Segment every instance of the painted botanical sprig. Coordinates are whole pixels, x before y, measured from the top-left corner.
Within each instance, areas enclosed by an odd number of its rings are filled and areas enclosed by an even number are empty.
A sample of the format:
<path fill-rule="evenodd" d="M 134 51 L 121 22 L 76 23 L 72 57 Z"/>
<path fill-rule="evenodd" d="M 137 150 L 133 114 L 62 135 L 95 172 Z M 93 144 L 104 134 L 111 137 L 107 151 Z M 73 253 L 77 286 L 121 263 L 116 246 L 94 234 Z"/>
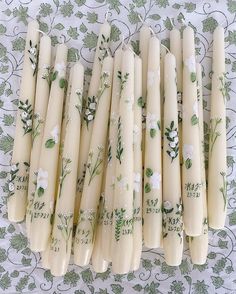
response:
<path fill-rule="evenodd" d="M 82 91 L 81 89 L 77 89 L 76 92 L 77 98 L 78 96 L 78 101 L 75 106 L 81 116 L 82 112 L 83 104 Z"/>
<path fill-rule="evenodd" d="M 44 78 L 47 82 L 49 86 L 50 89 L 51 87 L 51 85 L 54 80 L 56 80 L 57 74 L 57 72 L 54 72 L 54 71 L 53 67 L 49 66 L 46 66 L 45 68 L 46 72 L 42 77 L 43 80 Z"/>
<path fill-rule="evenodd" d="M 31 63 L 31 66 L 33 70 L 33 77 L 36 73 L 38 64 L 38 45 L 33 45 L 32 41 L 30 39 L 29 44 L 30 47 L 28 51 L 29 55 L 29 59 Z"/>
<path fill-rule="evenodd" d="M 220 86 L 220 90 L 222 94 L 224 101 L 225 104 L 226 102 L 227 91 L 226 88 L 225 83 L 226 73 L 221 73 L 223 74 L 219 76 Z"/>
<path fill-rule="evenodd" d="M 187 67 L 189 72 L 190 72 L 190 78 L 191 82 L 194 82 L 192 83 L 196 82 L 196 61 L 195 56 L 191 55 L 193 56 L 191 56 L 187 59 L 184 62 L 185 66 Z"/>
<path fill-rule="evenodd" d="M 10 174 L 8 182 L 8 197 L 10 197 L 14 195 L 15 185 L 14 186 L 14 181 L 16 177 L 19 170 L 19 163 L 17 163 L 11 166 Z"/>
<path fill-rule="evenodd" d="M 193 155 L 193 150 L 194 152 L 193 145 L 185 144 L 183 146 L 183 158 L 186 169 L 190 169 L 192 165 Z"/>
<path fill-rule="evenodd" d="M 118 122 L 118 126 L 117 141 L 116 158 L 117 158 L 120 164 L 121 164 L 122 155 L 124 148 L 123 149 L 122 138 L 122 125 L 121 118 L 119 115 Z"/>
<path fill-rule="evenodd" d="M 87 98 L 87 102 L 85 108 L 84 115 L 84 119 L 88 128 L 89 123 L 95 119 L 95 117 L 97 105 L 106 88 L 108 88 L 111 86 L 108 80 L 110 73 L 109 73 L 105 71 L 101 74 L 100 81 L 100 87 L 96 96 L 91 96 Z"/>
<path fill-rule="evenodd" d="M 101 38 L 101 42 L 99 48 L 99 54 L 98 59 L 100 62 L 102 64 L 105 57 L 108 56 L 108 46 L 110 38 L 109 37 L 107 38 L 102 34 Z"/>
<path fill-rule="evenodd" d="M 148 129 L 150 133 L 150 137 L 153 138 L 155 137 L 157 133 L 157 129 L 161 130 L 160 120 L 158 119 L 156 114 L 152 113 L 147 113 L 146 121 L 146 125 L 147 131 Z"/>
<path fill-rule="evenodd" d="M 52 130 L 50 133 L 50 138 L 46 140 L 45 145 L 46 148 L 50 148 L 49 149 L 54 147 L 56 143 L 57 145 L 59 142 L 59 136 L 60 130 L 59 132 L 59 127 L 56 125 Z"/>
<path fill-rule="evenodd" d="M 182 103 L 183 105 L 182 96 L 182 92 L 177 92 L 177 96 L 178 112 L 178 123 L 181 123 L 182 122 L 183 114 L 183 108 Z"/>
<path fill-rule="evenodd" d="M 193 105 L 193 114 L 191 118 L 191 122 L 192 126 L 197 125 L 199 121 L 198 106 L 198 101 L 196 100 Z"/>
<path fill-rule="evenodd" d="M 122 74 L 122 72 L 120 71 L 118 71 L 117 76 L 120 81 L 120 94 L 121 94 L 124 88 L 126 82 L 127 82 L 129 75 L 129 73 L 125 72 L 127 73 Z"/>
<path fill-rule="evenodd" d="M 179 152 L 179 145 L 178 130 L 176 126 L 175 128 L 174 121 L 171 121 L 170 126 L 168 127 L 166 127 L 165 134 L 166 137 L 169 142 L 169 150 L 166 150 L 167 154 L 170 156 L 171 160 L 171 162 L 178 156 Z"/>
<path fill-rule="evenodd" d="M 59 197 L 60 199 L 61 195 L 63 183 L 67 175 L 68 175 L 72 172 L 71 171 L 69 168 L 70 163 L 72 162 L 71 159 L 63 157 L 62 156 L 61 171 L 61 172 L 59 180 Z"/>
<path fill-rule="evenodd" d="M 124 220 L 124 215 L 126 211 L 126 209 L 122 208 L 118 209 L 117 207 L 114 211 L 115 221 L 115 240 L 118 242 L 119 241 L 121 236 L 121 232 Z"/>
<path fill-rule="evenodd" d="M 60 219 L 60 224 L 57 225 L 57 227 L 61 232 L 62 236 L 64 239 L 66 243 L 66 253 L 68 250 L 68 242 L 71 236 L 73 228 L 73 221 L 72 223 L 73 217 L 73 213 L 66 213 L 68 214 L 63 213 L 59 213 L 58 215 L 59 221 Z"/>
<path fill-rule="evenodd" d="M 109 163 L 112 159 L 112 148 L 111 141 L 109 138 L 108 140 L 107 155 L 107 163 Z"/>
<path fill-rule="evenodd" d="M 83 171 L 82 170 L 82 174 L 79 178 L 78 176 L 77 185 L 77 190 L 78 192 L 82 192 L 83 188 L 84 182 L 86 171 L 87 164 L 84 164 Z"/>
<path fill-rule="evenodd" d="M 220 174 L 222 177 L 222 179 L 223 183 L 221 188 L 219 189 L 222 194 L 222 195 L 224 202 L 224 210 L 226 209 L 227 197 L 227 188 L 226 173 L 224 172 L 220 172 Z"/>
<path fill-rule="evenodd" d="M 90 184 L 96 175 L 99 175 L 101 172 L 101 167 L 103 160 L 104 151 L 104 147 L 102 146 L 98 146 L 97 149 L 97 153 L 96 158 L 94 158 L 95 154 L 94 151 L 90 151 L 88 155 L 88 159 L 87 168 L 89 175 L 89 180 L 88 185 L 90 185 Z"/>
<path fill-rule="evenodd" d="M 95 233 L 97 221 L 97 215 L 96 211 L 88 211 L 81 209 L 80 208 L 78 221 L 77 228 L 77 232 L 76 232 L 80 237 L 81 238 L 91 238 L 92 243 L 93 242 L 95 237 Z M 80 224 L 86 221 L 87 221 L 89 222 L 89 228 L 85 230 L 86 229 L 81 229 L 80 226 Z"/>
<path fill-rule="evenodd" d="M 209 135 L 210 154 L 212 154 L 213 148 L 218 138 L 221 134 L 218 130 L 218 127 L 221 122 L 222 124 L 222 119 L 220 118 L 214 118 L 210 120 L 210 137 Z"/>
<path fill-rule="evenodd" d="M 145 184 L 144 189 L 145 193 L 148 193 L 152 191 L 153 190 L 158 190 L 160 189 L 161 181 L 161 174 L 158 172 L 153 171 L 151 168 L 146 168 L 145 173 L 145 174 L 147 178 L 147 182 Z"/>
<path fill-rule="evenodd" d="M 20 117 L 21 115 L 21 120 L 23 124 L 24 135 L 31 132 L 32 130 L 32 123 L 33 109 L 31 104 L 30 104 L 28 99 L 24 102 L 20 100 L 19 99 L 19 104 L 18 109 L 20 109 L 22 111 Z"/>
<path fill-rule="evenodd" d="M 33 124 L 32 135 L 32 139 L 33 143 L 37 136 L 39 136 L 41 132 L 41 126 L 44 122 L 44 121 L 40 116 L 38 113 L 35 113 L 33 117 L 34 119 Z"/>

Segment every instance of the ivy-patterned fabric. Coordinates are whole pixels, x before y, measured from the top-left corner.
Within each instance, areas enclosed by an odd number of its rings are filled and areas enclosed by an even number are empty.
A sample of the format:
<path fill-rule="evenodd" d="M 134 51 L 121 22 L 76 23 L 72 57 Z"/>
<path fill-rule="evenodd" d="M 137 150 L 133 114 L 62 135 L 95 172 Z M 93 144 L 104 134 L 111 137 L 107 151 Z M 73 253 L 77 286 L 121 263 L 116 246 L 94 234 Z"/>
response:
<path fill-rule="evenodd" d="M 236 0 L 202 0 L 183 1 L 173 0 L 90 0 L 0 0 L 0 145 L 0 187 L 1 191 L 0 206 L 0 293 L 73 293 L 77 294 L 90 293 L 102 294 L 113 293 L 171 293 L 175 294 L 188 293 L 202 294 L 211 293 L 236 293 L 236 179 L 236 119 Z M 148 250 L 144 248 L 140 269 L 127 275 L 113 275 L 109 267 L 106 273 L 100 274 L 94 273 L 91 267 L 81 268 L 74 265 L 72 259 L 67 273 L 64 277 L 56 278 L 51 275 L 49 270 L 45 270 L 41 267 L 39 254 L 32 253 L 28 247 L 28 243 L 25 234 L 25 224 L 11 224 L 7 219 L 6 207 L 7 179 L 10 169 L 10 162 L 14 138 L 16 112 L 26 35 L 27 23 L 30 19 L 37 18 L 40 22 L 40 29 L 51 36 L 53 45 L 64 42 L 69 46 L 69 61 L 74 62 L 79 59 L 87 69 L 85 73 L 87 82 L 91 75 L 91 67 L 100 24 L 104 21 L 106 10 L 110 11 L 109 16 L 112 26 L 112 53 L 119 45 L 124 34 L 126 40 L 130 40 L 136 52 L 138 52 L 138 38 L 141 25 L 139 13 L 146 23 L 150 24 L 164 45 L 168 46 L 169 42 L 168 38 L 172 25 L 181 28 L 184 22 L 189 22 L 196 31 L 196 48 L 197 60 L 203 64 L 203 73 L 204 113 L 205 119 L 204 128 L 206 135 L 205 149 L 208 150 L 207 137 L 209 126 L 209 101 L 211 90 L 212 33 L 217 24 L 221 24 L 227 29 L 225 39 L 227 72 L 226 77 L 227 111 L 227 138 L 228 154 L 227 158 L 228 170 L 228 213 L 225 230 L 216 231 L 210 230 L 209 235 L 209 251 L 207 263 L 202 266 L 191 265 L 187 242 L 185 247 L 182 264 L 178 267 L 170 267 L 165 263 L 162 250 Z"/>

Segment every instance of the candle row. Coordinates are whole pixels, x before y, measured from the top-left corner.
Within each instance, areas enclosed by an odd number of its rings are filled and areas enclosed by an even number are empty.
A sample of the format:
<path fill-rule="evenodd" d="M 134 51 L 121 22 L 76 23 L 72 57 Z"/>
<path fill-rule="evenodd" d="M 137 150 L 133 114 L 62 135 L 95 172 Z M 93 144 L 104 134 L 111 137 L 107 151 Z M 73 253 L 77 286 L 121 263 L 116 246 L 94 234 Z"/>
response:
<path fill-rule="evenodd" d="M 42 253 L 42 264 L 56 276 L 64 275 L 67 270 L 73 245 L 74 263 L 80 266 L 87 266 L 91 259 L 95 272 L 105 272 L 111 261 L 113 272 L 123 274 L 139 268 L 143 243 L 148 248 L 163 248 L 167 265 L 178 266 L 182 259 L 184 230 L 189 239 L 190 252 L 193 263 L 202 264 L 206 262 L 208 246 L 208 226 L 219 230 L 224 227 L 227 206 L 226 181 L 225 91 L 224 30 L 220 26 L 215 30 L 213 38 L 213 65 L 209 152 L 209 168 L 207 174 L 205 166 L 201 65 L 196 62 L 193 28 L 186 27 L 183 32 L 183 40 L 177 28 L 170 31 L 170 50 L 162 46 L 159 39 L 146 25 L 140 29 L 140 57 L 136 55 L 128 45 L 123 44 L 111 58 L 109 46 L 111 28 L 107 21 L 101 26 L 94 59 L 92 74 L 87 97 L 83 99 L 84 69 L 79 61 L 72 68 L 67 82 L 66 67 L 68 50 L 65 44 L 58 45 L 54 64 L 51 57 L 51 39 L 47 36 L 39 37 L 38 22 L 32 21 L 28 28 L 16 126 L 16 131 L 9 182 L 8 213 L 9 220 L 15 222 L 23 221 L 26 215 L 26 227 L 31 250 Z M 206 186 L 206 175 L 208 175 L 208 190 Z M 73 238 L 73 224 L 75 229 Z"/>

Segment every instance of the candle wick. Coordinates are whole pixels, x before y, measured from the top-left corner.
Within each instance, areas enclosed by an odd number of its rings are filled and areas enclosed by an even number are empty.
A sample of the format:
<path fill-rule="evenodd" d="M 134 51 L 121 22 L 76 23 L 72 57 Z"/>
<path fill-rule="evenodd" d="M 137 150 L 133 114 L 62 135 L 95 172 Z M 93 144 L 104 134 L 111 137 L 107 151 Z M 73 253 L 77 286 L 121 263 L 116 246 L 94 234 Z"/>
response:
<path fill-rule="evenodd" d="M 161 46 L 165 48 L 168 52 L 169 53 L 171 53 L 168 47 L 167 47 L 163 44 L 161 42 Z"/>
<path fill-rule="evenodd" d="M 44 35 L 48 35 L 46 33 L 39 29 L 36 30 Z"/>
<path fill-rule="evenodd" d="M 149 26 L 149 30 L 150 30 L 152 35 L 155 36 L 156 36 L 156 34 L 151 26 Z"/>
<path fill-rule="evenodd" d="M 108 10 L 110 9 L 108 9 L 105 14 L 105 21 L 108 21 L 108 17 L 112 15 L 112 13 Z"/>

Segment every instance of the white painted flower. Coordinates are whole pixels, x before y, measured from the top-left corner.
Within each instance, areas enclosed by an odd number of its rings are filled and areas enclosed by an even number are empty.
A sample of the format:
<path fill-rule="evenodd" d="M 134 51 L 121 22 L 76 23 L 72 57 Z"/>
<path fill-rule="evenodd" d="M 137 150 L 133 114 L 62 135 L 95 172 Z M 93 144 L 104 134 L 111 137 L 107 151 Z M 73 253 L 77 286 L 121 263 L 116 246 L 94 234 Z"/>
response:
<path fill-rule="evenodd" d="M 87 120 L 88 118 L 88 122 L 89 121 L 93 120 L 93 115 L 88 115 Z"/>
<path fill-rule="evenodd" d="M 177 132 L 175 131 L 171 131 L 169 134 L 170 138 L 173 138 L 177 136 Z"/>
<path fill-rule="evenodd" d="M 49 205 L 50 213 L 52 214 L 54 210 L 54 201 L 51 200 Z"/>
<path fill-rule="evenodd" d="M 31 121 L 30 119 L 26 121 L 26 125 L 29 127 L 33 126 L 32 125 L 32 119 Z"/>
<path fill-rule="evenodd" d="M 95 110 L 96 108 L 96 103 L 92 102 L 94 103 L 90 103 L 89 108 Z"/>
<path fill-rule="evenodd" d="M 181 212 L 182 212 L 183 209 L 183 205 L 181 203 L 178 207 L 178 211 Z"/>
<path fill-rule="evenodd" d="M 195 117 L 199 117 L 198 106 L 198 102 L 196 99 L 193 105 L 193 113 L 197 116 Z"/>
<path fill-rule="evenodd" d="M 81 88 L 79 88 L 75 90 L 75 93 L 79 95 L 79 94 L 83 94 L 81 93 L 83 92 Z"/>
<path fill-rule="evenodd" d="M 32 63 L 31 66 L 34 71 L 36 68 L 36 64 L 34 63 Z"/>
<path fill-rule="evenodd" d="M 176 143 L 174 142 L 170 142 L 169 145 L 171 148 L 175 148 L 176 147 Z"/>
<path fill-rule="evenodd" d="M 179 141 L 178 137 L 175 137 L 174 140 L 175 143 L 177 144 Z"/>
<path fill-rule="evenodd" d="M 110 116 L 110 120 L 111 124 L 115 125 L 116 124 L 117 124 L 119 116 L 118 115 L 116 112 L 112 112 Z"/>
<path fill-rule="evenodd" d="M 171 151 L 170 154 L 171 158 L 175 158 L 176 156 L 176 152 L 175 151 Z"/>
<path fill-rule="evenodd" d="M 44 169 L 39 168 L 37 178 L 37 189 L 41 188 L 45 190 L 47 188 L 48 184 L 48 172 L 43 170 Z"/>
<path fill-rule="evenodd" d="M 11 181 L 8 186 L 9 191 L 12 192 L 14 191 L 14 187 L 15 188 L 13 183 Z"/>
<path fill-rule="evenodd" d="M 185 144 L 184 143 L 183 150 L 183 156 L 184 160 L 191 159 L 193 158 L 193 145 Z"/>
<path fill-rule="evenodd" d="M 157 122 L 157 118 L 156 114 L 147 113 L 146 120 L 146 126 L 148 130 L 153 129 L 157 129 L 158 125 Z"/>
<path fill-rule="evenodd" d="M 134 173 L 133 180 L 133 190 L 138 193 L 139 193 L 140 189 L 141 176 L 140 173 Z"/>
<path fill-rule="evenodd" d="M 36 55 L 36 51 L 37 53 L 36 48 L 30 48 L 29 52 L 30 50 L 30 54 L 35 55 Z"/>
<path fill-rule="evenodd" d="M 55 66 L 55 71 L 59 72 L 58 73 L 58 77 L 64 77 L 65 75 L 66 67 L 64 62 L 60 63 L 57 63 Z"/>
<path fill-rule="evenodd" d="M 160 189 L 161 178 L 161 174 L 157 172 L 154 172 L 152 176 L 150 178 L 150 182 L 152 186 L 153 189 Z"/>
<path fill-rule="evenodd" d="M 124 177 L 119 180 L 118 181 L 118 185 L 119 189 L 124 190 L 128 190 L 128 181 L 127 177 Z"/>
<path fill-rule="evenodd" d="M 168 210 L 172 209 L 172 205 L 170 201 L 164 201 L 163 205 L 164 209 Z"/>
<path fill-rule="evenodd" d="M 188 69 L 190 73 L 194 72 L 195 74 L 196 70 L 196 60 L 194 56 L 193 55 L 191 56 L 187 59 L 186 59 L 184 63 L 185 65 Z"/>
<path fill-rule="evenodd" d="M 56 144 L 59 142 L 59 127 L 56 125 L 53 129 L 50 134 L 51 134 L 52 138 Z"/>
<path fill-rule="evenodd" d="M 21 115 L 22 119 L 26 119 L 28 116 L 27 112 L 23 111 Z"/>
<path fill-rule="evenodd" d="M 90 110 L 88 109 L 87 110 L 86 108 L 85 115 L 89 115 L 90 114 Z"/>
<path fill-rule="evenodd" d="M 15 164 L 11 166 L 11 171 L 16 171 L 17 170 L 17 166 Z"/>
<path fill-rule="evenodd" d="M 139 129 L 139 128 L 135 123 L 133 130 L 133 142 L 136 143 L 137 143 L 138 136 L 140 132 Z"/>

